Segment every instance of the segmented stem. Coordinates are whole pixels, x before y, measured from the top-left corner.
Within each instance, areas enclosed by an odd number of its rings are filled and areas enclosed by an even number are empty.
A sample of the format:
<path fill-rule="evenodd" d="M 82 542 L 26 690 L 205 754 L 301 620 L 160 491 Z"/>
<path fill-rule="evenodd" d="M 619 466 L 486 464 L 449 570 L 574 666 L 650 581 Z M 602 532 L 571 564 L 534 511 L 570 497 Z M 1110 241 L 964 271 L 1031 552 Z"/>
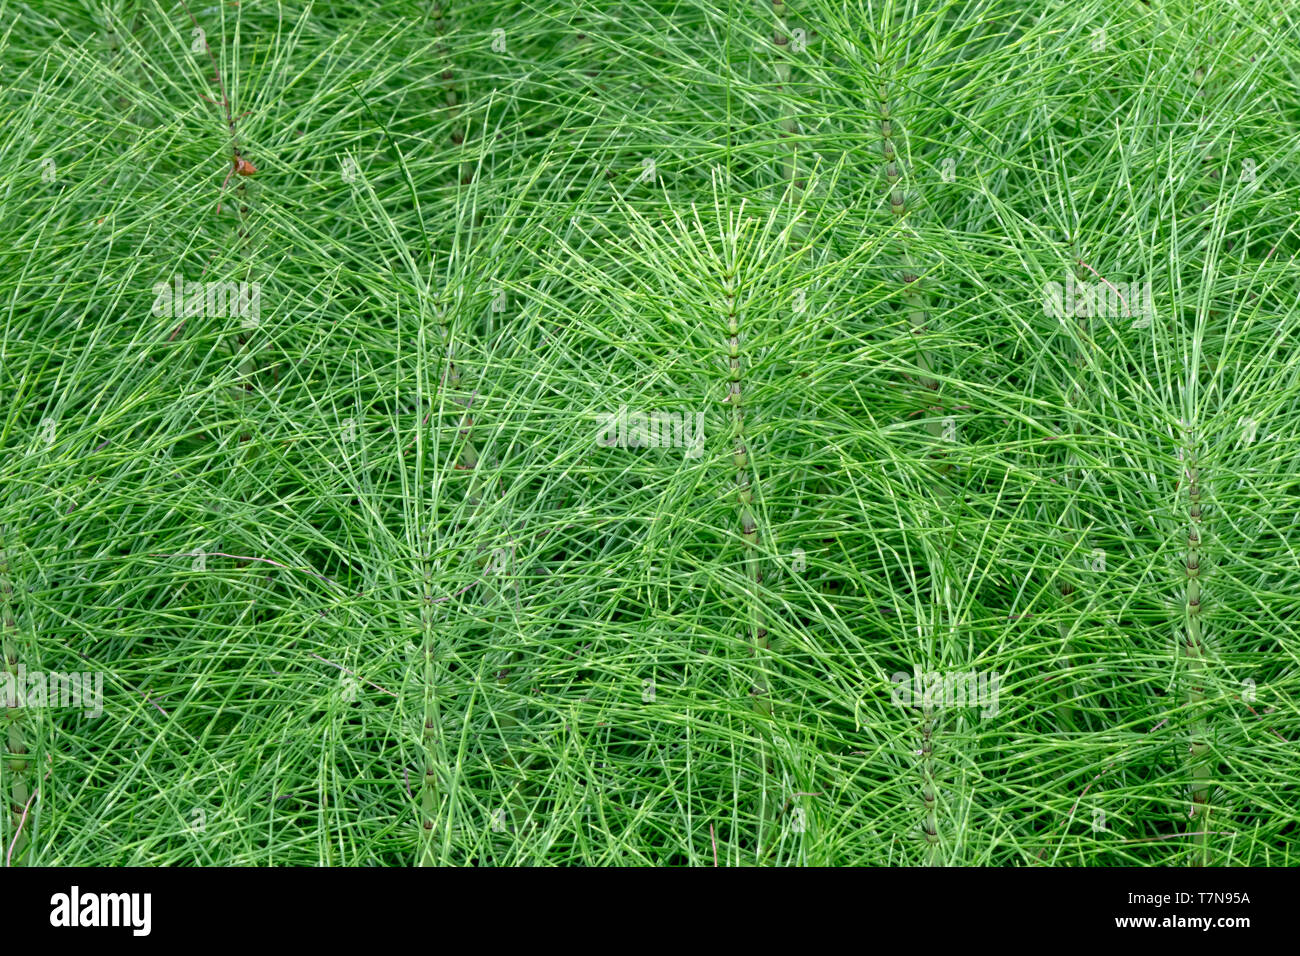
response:
<path fill-rule="evenodd" d="M 923 701 L 921 757 L 922 801 L 925 812 L 925 819 L 922 827 L 923 837 L 928 847 L 927 864 L 932 866 L 937 864 L 939 845 L 936 808 L 936 779 L 933 749 L 934 713 L 928 702 Z"/>
<path fill-rule="evenodd" d="M 762 580 L 762 572 L 758 549 L 758 526 L 753 505 L 753 493 L 750 481 L 749 456 L 745 431 L 742 391 L 742 368 L 739 339 L 740 325 L 736 302 L 736 277 L 734 271 L 724 275 L 722 281 L 724 304 L 727 312 L 729 379 L 728 401 L 732 412 L 733 460 L 740 523 L 746 551 L 745 562 L 750 592 L 750 634 L 752 651 L 757 655 L 768 647 L 768 632 L 764 625 L 759 590 Z M 772 712 L 768 683 L 760 661 L 752 691 L 756 709 L 769 716 Z"/>
<path fill-rule="evenodd" d="M 882 171 L 890 190 L 890 205 L 895 221 L 901 222 L 908 211 L 907 195 L 903 183 L 903 172 L 895 149 L 892 111 L 886 92 L 882 89 L 878 105 L 883 162 Z M 904 286 L 903 297 L 912 334 L 918 338 L 928 331 L 931 315 L 920 287 L 920 279 L 908 238 L 904 233 L 900 243 L 900 252 L 903 265 L 902 278 Z M 920 383 L 927 389 L 936 393 L 940 384 L 934 376 L 935 363 L 928 350 L 918 344 L 917 363 L 922 372 Z M 938 419 L 932 417 L 927 419 L 927 430 L 936 438 L 940 437 L 942 426 Z"/>
<path fill-rule="evenodd" d="M 1075 499 L 1082 484 L 1082 477 L 1078 471 L 1080 463 L 1075 452 L 1075 442 L 1069 442 L 1065 455 L 1065 466 L 1060 482 L 1067 492 L 1060 525 L 1068 532 L 1077 532 L 1079 523 L 1076 519 Z M 1068 621 L 1074 601 L 1075 583 L 1067 573 L 1060 577 L 1058 586 L 1063 617 L 1058 624 L 1058 633 L 1062 642 L 1061 657 L 1064 672 L 1068 672 L 1071 666 L 1070 629 Z M 1063 723 L 1070 728 L 1075 728 L 1072 683 L 1066 673 L 1058 676 L 1056 691 L 1056 711 Z M 1080 346 L 1071 353 L 1071 360 L 1077 374 L 1082 374 L 1087 360 L 1085 349 L 1090 340 L 1086 329 L 1081 329 Z M 1066 408 L 1072 410 L 1079 407 L 1084 397 L 1077 384 L 1071 384 L 1065 395 Z M 1081 283 L 1091 280 L 1078 253 L 1077 245 L 1072 242 L 1071 249 L 1074 254 L 1075 280 Z M 1063 429 L 1072 436 L 1081 436 L 1083 432 L 1078 415 L 1071 412 Z"/>
<path fill-rule="evenodd" d="M 474 396 L 462 394 L 461 388 L 461 374 L 456 362 L 454 343 L 449 318 L 449 304 L 445 300 L 437 306 L 440 339 L 444 344 L 445 368 L 443 384 L 451 401 L 465 407 L 456 432 L 461 439 L 456 470 L 476 471 L 480 459 L 472 435 L 473 420 L 471 415 Z M 471 506 L 476 506 L 480 502 L 477 475 L 471 482 L 469 497 Z"/>
<path fill-rule="evenodd" d="M 20 644 L 8 551 L 0 542 L 0 624 L 3 628 L 2 645 L 4 669 L 11 679 L 12 689 L 3 702 L 7 727 L 5 767 L 9 777 L 8 798 L 11 823 L 5 834 L 4 845 L 0 847 L 0 860 L 8 859 L 13 865 L 22 865 L 30 839 L 31 819 L 26 819 L 31 798 L 32 770 L 26 714 L 20 696 L 24 691 L 19 682 Z"/>
<path fill-rule="evenodd" d="M 1202 514 L 1199 468 L 1194 447 L 1189 452 L 1186 476 L 1188 483 L 1188 532 L 1185 562 L 1186 586 L 1184 660 L 1188 685 L 1188 697 L 1192 715 L 1188 753 L 1188 767 L 1190 772 L 1192 808 L 1189 832 L 1196 834 L 1193 838 L 1202 851 L 1201 863 L 1205 861 L 1204 854 L 1210 809 L 1212 767 L 1210 762 L 1204 687 L 1206 654 L 1202 631 L 1202 593 L 1200 581 L 1202 546 L 1200 529 Z"/>
<path fill-rule="evenodd" d="M 434 865 L 436 861 L 434 830 L 438 808 L 439 766 L 445 765 L 438 691 L 434 610 L 435 601 L 431 560 L 432 542 L 432 526 L 427 526 L 422 532 L 422 564 L 421 636 L 423 652 L 423 680 L 425 692 L 422 732 L 422 741 L 425 757 L 425 765 L 421 783 L 422 865 Z"/>
<path fill-rule="evenodd" d="M 721 279 L 728 337 L 729 386 L 726 401 L 731 407 L 733 450 L 733 461 L 741 530 L 745 545 L 745 562 L 748 596 L 750 654 L 755 660 L 754 679 L 751 696 L 755 712 L 769 718 L 773 711 L 768 680 L 766 676 L 768 639 L 759 592 L 762 582 L 762 571 L 758 548 L 759 529 L 755 511 L 750 475 L 750 462 L 745 429 L 740 348 L 740 319 L 736 301 L 736 270 L 731 263 Z M 760 800 L 764 808 L 759 839 L 759 854 L 764 853 L 766 828 L 776 815 L 778 801 L 761 795 Z M 765 776 L 774 773 L 774 763 L 771 752 L 763 750 L 762 765 Z"/>
<path fill-rule="evenodd" d="M 427 522 L 421 530 L 421 638 L 423 650 L 423 674 L 424 696 L 422 737 L 425 765 L 421 787 L 422 865 L 433 865 L 437 862 L 434 840 L 438 802 L 438 768 L 446 765 L 438 695 L 438 662 L 436 658 L 435 591 L 433 583 L 433 523 Z M 471 397 L 462 396 L 460 388 L 461 378 L 456 362 L 453 337 L 449 317 L 449 302 L 445 299 L 436 304 L 439 338 L 443 345 L 444 366 L 443 385 L 452 401 L 465 406 L 456 432 L 461 440 L 456 469 L 472 471 L 468 496 L 471 514 L 476 511 L 480 501 L 478 467 L 480 459 L 472 438 Z M 423 487 L 423 454 L 417 459 L 417 482 Z M 481 559 L 487 549 L 481 545 L 478 553 Z"/>
<path fill-rule="evenodd" d="M 927 865 L 936 865 L 939 857 L 936 768 L 933 756 L 933 739 L 936 723 L 932 707 L 923 699 L 920 756 L 921 794 L 924 811 L 922 834 L 927 846 Z M 879 126 L 883 161 L 882 172 L 890 191 L 890 206 L 895 222 L 900 223 L 908 212 L 907 194 L 903 184 L 904 176 L 894 143 L 894 119 L 886 88 L 881 88 L 878 100 Z M 928 331 L 931 318 L 908 237 L 905 232 L 899 242 L 902 262 L 903 298 L 912 334 L 918 338 Z M 917 365 L 921 369 L 920 384 L 938 399 L 939 383 L 935 375 L 935 361 L 927 349 L 917 344 Z M 931 570 L 935 596 L 944 592 L 944 574 L 941 565 L 934 565 Z M 934 440 L 942 436 L 942 423 L 937 416 L 927 415 L 926 429 Z M 941 604 L 936 599 L 934 628 L 941 629 Z M 934 488 L 937 501 L 946 498 L 942 486 L 936 483 Z M 951 468 L 950 464 L 942 463 L 936 469 L 941 476 Z M 927 407 L 927 413 L 941 409 Z"/>
<path fill-rule="evenodd" d="M 222 185 L 222 191 L 231 178 L 236 179 L 238 229 L 237 234 L 241 253 L 248 255 L 250 242 L 246 183 L 244 169 L 254 169 L 245 160 L 241 152 L 237 121 L 221 73 L 220 63 L 206 38 L 206 32 L 201 32 L 202 42 L 213 69 L 212 81 L 216 83 L 221 97 L 221 105 L 230 139 L 231 157 L 233 168 Z M 255 370 L 254 347 L 251 341 L 254 333 L 250 330 L 247 341 L 242 333 L 236 336 L 235 356 L 244 355 L 239 365 L 240 374 L 249 382 L 241 389 L 236 389 L 236 397 L 243 397 L 246 392 L 252 389 L 251 379 Z M 196 30 L 201 29 L 186 0 L 182 0 L 182 5 Z M 245 282 L 252 282 L 252 267 L 251 262 L 245 270 Z M 221 214 L 222 204 L 219 200 L 216 211 Z"/>
<path fill-rule="evenodd" d="M 431 12 L 435 34 L 438 38 L 437 51 L 444 64 L 441 78 L 448 115 L 454 120 L 458 117 L 460 112 L 459 97 L 454 69 L 452 69 L 445 38 L 447 27 L 443 3 L 434 0 Z M 458 123 L 453 125 L 450 137 L 451 144 L 456 147 L 462 146 L 465 139 L 465 127 Z M 467 185 L 473 175 L 467 163 L 461 163 L 458 181 Z"/>
<path fill-rule="evenodd" d="M 798 180 L 797 146 L 794 139 L 799 130 L 798 123 L 784 95 L 791 76 L 791 65 L 789 57 L 790 36 L 787 24 L 787 5 L 784 0 L 772 0 L 775 23 L 773 33 L 773 42 L 776 49 L 777 96 L 782 105 L 783 115 L 780 126 L 780 138 L 786 142 L 783 161 L 782 180 L 790 183 L 793 190 L 799 189 Z"/>

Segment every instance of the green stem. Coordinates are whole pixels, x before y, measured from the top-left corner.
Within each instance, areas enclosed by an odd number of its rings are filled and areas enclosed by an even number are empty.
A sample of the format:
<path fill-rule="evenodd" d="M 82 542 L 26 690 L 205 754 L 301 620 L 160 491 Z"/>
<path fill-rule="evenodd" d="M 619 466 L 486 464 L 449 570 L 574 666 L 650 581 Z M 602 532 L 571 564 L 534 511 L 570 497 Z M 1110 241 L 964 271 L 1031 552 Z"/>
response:
<path fill-rule="evenodd" d="M 1205 675 L 1205 648 L 1202 637 L 1200 572 L 1201 568 L 1201 511 L 1198 467 L 1193 449 L 1189 455 L 1188 479 L 1189 525 L 1185 571 L 1187 579 L 1186 600 L 1186 638 L 1183 649 L 1189 691 L 1188 696 L 1192 716 L 1188 754 L 1188 767 L 1191 780 L 1191 796 L 1193 805 L 1189 829 L 1199 850 L 1200 863 L 1206 863 L 1211 791 L 1210 781 L 1212 769 L 1209 757 L 1204 685 Z"/>
<path fill-rule="evenodd" d="M 783 116 L 780 125 L 780 138 L 786 142 L 783 161 L 782 180 L 789 183 L 792 191 L 798 190 L 798 179 L 797 146 L 794 139 L 799 130 L 798 123 L 791 108 L 786 103 L 785 92 L 791 76 L 791 64 L 789 58 L 789 32 L 787 24 L 787 4 L 782 0 L 773 0 L 773 11 L 775 18 L 773 41 L 776 50 L 777 96 L 782 105 Z"/>
<path fill-rule="evenodd" d="M 4 669 L 10 676 L 14 690 L 3 702 L 7 727 L 4 769 L 9 775 L 8 799 L 12 826 L 4 834 L 4 845 L 0 847 L 0 860 L 9 859 L 15 865 L 22 865 L 30 842 L 32 824 L 28 814 L 31 792 L 32 760 L 29 751 L 29 739 L 25 710 L 19 697 L 23 692 L 19 679 L 19 666 L 22 659 L 10 568 L 7 549 L 0 543 L 0 626 L 4 627 L 0 640 Z"/>
<path fill-rule="evenodd" d="M 924 705 L 922 719 L 921 772 L 922 780 L 922 800 L 925 811 L 925 821 L 923 825 L 923 837 L 928 846 L 927 865 L 934 866 L 938 863 L 939 844 L 936 807 L 937 793 L 933 748 L 934 715 L 932 709 Z"/>
<path fill-rule="evenodd" d="M 932 866 L 939 863 L 940 840 L 938 834 L 936 769 L 933 757 L 934 712 L 923 704 L 921 734 L 921 762 L 922 802 L 925 810 L 922 834 L 927 846 L 926 863 Z M 884 178 L 890 189 L 890 206 L 895 222 L 901 224 L 908 211 L 907 195 L 903 182 L 904 177 L 894 144 L 893 115 L 886 88 L 879 92 L 878 107 Z M 928 332 L 931 318 L 910 243 L 905 235 L 900 244 L 904 283 L 903 298 L 911 331 L 918 340 Z M 939 394 L 940 384 L 935 374 L 936 362 L 928 350 L 917 342 L 917 364 L 921 371 L 920 384 L 931 394 L 933 402 L 942 408 L 942 399 Z M 933 626 L 936 634 L 942 631 L 942 602 L 936 599 L 945 592 L 946 577 L 941 563 L 935 561 L 930 568 L 936 600 Z M 927 400 L 927 430 L 936 443 L 942 439 L 942 423 Z M 946 509 L 942 506 L 949 496 L 941 481 L 937 480 L 933 487 L 940 520 L 946 520 Z M 951 463 L 940 461 L 936 466 L 937 478 L 947 474 L 952 468 Z"/>
<path fill-rule="evenodd" d="M 739 318 L 735 308 L 735 276 L 733 272 L 723 278 L 724 299 L 728 314 L 728 351 L 730 374 L 728 401 L 732 408 L 733 459 L 740 523 L 746 551 L 745 563 L 750 592 L 749 596 L 751 645 L 756 655 L 768 647 L 768 639 L 759 596 L 762 574 L 758 550 L 758 526 L 753 507 L 753 496 L 749 473 L 749 458 L 745 430 L 742 391 L 742 369 L 739 344 Z M 754 696 L 756 709 L 768 716 L 772 711 L 766 677 L 761 666 L 756 670 Z"/>
<path fill-rule="evenodd" d="M 891 211 L 897 223 L 901 223 L 908 211 L 908 206 L 902 171 L 895 148 L 892 110 L 886 94 L 882 89 L 878 105 L 883 162 L 882 171 L 890 190 Z M 899 245 L 903 268 L 902 277 L 904 285 L 903 297 L 912 334 L 919 339 L 928 331 L 931 317 L 921 286 L 918 271 L 909 241 L 905 236 Z M 934 374 L 935 363 L 927 348 L 917 344 L 917 363 L 922 372 L 919 384 L 937 395 L 940 386 Z M 937 418 L 927 417 L 927 429 L 936 440 L 941 436 L 942 424 Z M 927 406 L 926 412 L 933 411 Z"/>
<path fill-rule="evenodd" d="M 1060 482 L 1067 493 L 1061 523 L 1068 533 L 1077 533 L 1075 497 L 1082 484 L 1074 442 L 1069 442 L 1066 449 L 1065 466 Z M 1066 726 L 1074 730 L 1073 683 L 1064 673 L 1058 676 L 1056 691 L 1056 714 Z M 1083 432 L 1078 415 L 1073 412 L 1083 400 L 1083 394 L 1073 382 L 1065 394 L 1065 403 L 1070 415 L 1062 430 L 1073 436 L 1081 436 Z M 1058 586 L 1063 616 L 1071 617 L 1075 582 L 1063 575 Z M 1079 348 L 1072 352 L 1071 360 L 1077 375 L 1081 375 L 1087 363 L 1086 346 L 1091 340 L 1085 327 L 1081 331 Z M 1065 619 L 1057 625 L 1062 645 L 1061 652 L 1065 673 L 1071 668 L 1070 627 Z M 1082 282 L 1089 281 L 1076 244 L 1072 243 L 1071 250 L 1074 256 L 1076 280 Z M 1074 542 L 1067 542 L 1067 548 Z"/>
<path fill-rule="evenodd" d="M 729 389 L 726 401 L 730 404 L 732 417 L 733 461 L 741 530 L 745 545 L 745 561 L 748 595 L 749 620 L 748 625 L 751 654 L 755 659 L 754 683 L 751 692 L 754 711 L 765 718 L 771 717 L 773 711 L 768 681 L 766 676 L 768 639 L 760 597 L 762 572 L 758 549 L 758 525 L 754 510 L 753 495 L 750 479 L 750 464 L 745 429 L 742 390 L 742 368 L 739 339 L 740 321 L 736 305 L 736 271 L 733 263 L 722 280 L 728 335 Z M 770 751 L 764 750 L 762 760 L 763 773 L 770 776 L 775 770 Z M 768 811 L 764 816 L 764 832 L 775 808 L 775 801 L 766 800 Z M 763 840 L 760 836 L 760 856 L 763 849 Z"/>
<path fill-rule="evenodd" d="M 421 625 L 423 654 L 423 678 L 425 693 L 423 716 L 422 740 L 425 756 L 425 764 L 421 787 L 422 850 L 420 864 L 424 866 L 437 865 L 435 823 L 439 806 L 438 791 L 438 778 L 439 768 L 446 765 L 438 693 L 436 650 L 436 636 L 433 618 L 434 598 L 431 561 L 432 540 L 431 528 L 426 528 L 423 534 Z"/>

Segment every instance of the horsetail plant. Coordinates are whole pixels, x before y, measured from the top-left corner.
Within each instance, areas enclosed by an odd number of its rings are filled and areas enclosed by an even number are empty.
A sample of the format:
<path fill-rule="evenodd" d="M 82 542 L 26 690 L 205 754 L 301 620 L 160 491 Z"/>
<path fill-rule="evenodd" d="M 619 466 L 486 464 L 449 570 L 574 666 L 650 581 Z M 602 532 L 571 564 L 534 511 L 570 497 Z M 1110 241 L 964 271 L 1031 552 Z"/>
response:
<path fill-rule="evenodd" d="M 919 383 L 929 397 L 923 409 L 926 419 L 926 428 L 934 442 L 944 439 L 943 408 L 935 361 L 921 340 L 930 330 L 931 317 L 909 235 L 907 188 L 895 142 L 895 117 L 890 99 L 891 70 L 880 81 L 878 99 L 879 135 L 883 162 L 882 173 L 889 190 L 890 209 L 898 231 L 903 283 L 902 297 L 912 335 L 916 342 L 917 365 L 920 370 Z M 925 860 L 931 866 L 938 864 L 941 848 L 937 814 L 938 788 L 934 750 L 937 717 L 928 694 L 921 702 L 921 739 L 918 751 L 923 813 L 921 836 L 926 845 Z M 945 559 L 930 555 L 929 560 L 931 595 L 931 618 L 927 626 L 938 644 L 944 644 L 950 625 L 944 616 L 951 612 Z M 932 486 L 935 510 L 941 521 L 946 520 L 945 502 L 948 496 L 942 479 L 953 466 L 942 460 L 945 454 L 933 451 L 935 480 Z"/>
<path fill-rule="evenodd" d="M 1212 770 L 1206 708 L 1205 684 L 1207 676 L 1206 651 L 1202 627 L 1201 540 L 1202 511 L 1199 461 L 1193 432 L 1186 449 L 1187 523 L 1186 555 L 1184 563 L 1186 576 L 1183 656 L 1190 722 L 1187 762 L 1192 806 L 1188 828 L 1199 851 L 1199 861 L 1205 862 L 1210 810 Z"/>
<path fill-rule="evenodd" d="M 230 149 L 231 167 L 219 188 L 223 194 L 231 179 L 235 180 L 236 243 L 231 244 L 237 249 L 233 259 L 246 261 L 244 283 L 252 283 L 252 269 L 247 180 L 257 172 L 257 168 L 245 155 L 240 143 L 238 119 L 235 115 L 231 98 L 223 78 L 220 63 L 196 17 L 190 9 L 187 0 L 182 0 L 182 5 L 208 58 L 213 72 L 208 82 L 216 84 Z M 245 321 L 246 332 L 235 333 L 236 354 L 243 353 L 238 372 L 244 384 L 235 390 L 237 397 L 243 397 L 254 389 L 253 377 L 256 371 L 255 348 L 252 341 L 257 332 L 258 321 L 255 316 L 250 327 L 247 315 Z M 223 203 L 219 201 L 216 208 L 217 215 L 221 215 Z M 186 324 L 183 318 L 177 330 Z M 204 96 L 209 103 L 216 101 Z"/>
<path fill-rule="evenodd" d="M 760 593 L 762 573 L 758 547 L 759 533 L 750 478 L 751 465 L 745 430 L 745 411 L 743 399 L 743 362 L 740 343 L 741 323 L 736 301 L 737 278 L 735 259 L 727 263 L 729 271 L 723 274 L 721 282 L 727 327 L 727 350 L 729 371 L 728 402 L 731 408 L 733 452 L 732 459 L 739 512 L 739 521 L 746 551 L 745 564 L 750 584 L 750 635 L 755 654 L 767 649 L 767 630 L 763 623 Z M 766 715 L 771 715 L 771 702 L 768 684 L 760 663 L 755 679 L 754 695 L 757 709 Z"/>
<path fill-rule="evenodd" d="M 798 147 L 795 139 L 799 131 L 798 122 L 787 94 L 791 75 L 791 37 L 787 21 L 788 11 L 785 0 L 772 0 L 773 13 L 775 21 L 773 32 L 773 43 L 775 50 L 777 79 L 776 94 L 781 106 L 782 115 L 779 135 L 783 145 L 784 154 L 782 180 L 793 192 L 799 189 Z M 792 195 L 792 200 L 797 201 L 797 196 Z"/>
<path fill-rule="evenodd" d="M 745 421 L 745 408 L 743 395 L 744 363 L 741 340 L 743 310 L 736 300 L 741 278 L 736 237 L 743 215 L 743 206 L 730 225 L 732 234 L 724 249 L 720 285 L 726 333 L 728 380 L 725 402 L 730 406 L 732 457 L 739 523 L 744 546 L 744 564 L 747 583 L 748 635 L 755 668 L 751 692 L 755 711 L 769 719 L 773 712 L 770 687 L 767 675 L 768 630 L 764 619 L 761 594 L 763 574 L 759 548 L 760 529 L 756 515 L 751 475 L 754 469 L 750 456 Z M 772 755 L 765 752 L 763 762 L 765 775 L 773 772 Z"/>
<path fill-rule="evenodd" d="M 1300 857 L 1300 645 L 1297 641 L 1300 441 L 1296 85 L 1291 65 L 1300 25 L 1281 0 L 1222 6 L 923 0 L 623 3 L 403 0 L 195 6 L 214 33 L 204 47 L 177 4 L 17 4 L 0 37 L 0 492 L 0 676 L 86 661 L 115 690 L 103 721 L 5 702 L 0 741 L 0 859 L 18 865 L 1049 866 L 1294 865 Z M 260 332 L 150 314 L 149 282 L 207 262 L 206 280 L 275 262 L 276 317 Z M 1169 303 L 1148 323 L 1043 319 L 1041 279 L 1131 280 L 1123 263 L 1142 263 Z M 1003 675 L 1003 711 L 890 695 L 890 673 Z M 595 422 L 623 407 L 704 421 L 699 442 L 605 443 Z M 28 439 L 46 416 L 59 423 L 55 454 L 32 453 Z M 1103 13 L 1110 45 L 1101 59 L 1087 49 Z"/>
<path fill-rule="evenodd" d="M 434 34 L 437 39 L 436 53 L 445 62 L 440 77 L 444 94 L 446 114 L 453 121 L 448 141 L 454 150 L 458 150 L 466 143 L 467 129 L 460 116 L 463 106 L 456 74 L 446 40 L 448 28 L 443 0 L 433 0 L 430 16 L 432 17 Z M 456 177 L 459 184 L 468 185 L 472 178 L 472 166 L 466 161 L 459 165 Z"/>
<path fill-rule="evenodd" d="M 901 277 L 903 284 L 902 295 L 912 335 L 917 341 L 917 365 L 921 371 L 919 382 L 923 388 L 933 392 L 937 401 L 940 385 L 934 376 L 935 368 L 934 359 L 920 340 L 930 329 L 931 315 L 921 286 L 922 282 L 914 257 L 906 220 L 908 212 L 907 189 L 902 170 L 902 164 L 895 147 L 894 119 L 887 85 L 882 85 L 878 99 L 879 131 L 883 162 L 882 172 L 888 188 L 891 212 L 900 231 L 899 247 L 902 265 Z M 926 427 L 936 441 L 942 436 L 942 423 L 940 417 L 927 414 Z M 932 406 L 927 402 L 924 412 L 942 411 L 942 406 Z M 948 466 L 941 466 L 943 472 Z"/>
<path fill-rule="evenodd" d="M 11 544 L 3 538 L 4 528 L 0 528 L 0 629 L 0 646 L 8 691 L 3 698 L 5 733 L 2 739 L 5 752 L 2 773 L 7 779 L 7 786 L 0 787 L 0 794 L 6 802 L 9 826 L 1 830 L 0 856 L 6 866 L 23 865 L 32 839 L 31 806 L 34 797 L 32 744 L 34 740 L 31 716 L 22 698 L 26 691 L 22 681 L 21 667 L 25 663 L 13 585 L 13 569 L 9 558 Z"/>
<path fill-rule="evenodd" d="M 1079 382 L 1089 364 L 1086 348 L 1092 340 L 1087 318 L 1080 318 L 1076 324 L 1071 316 L 1061 316 L 1062 323 L 1070 323 L 1076 345 L 1069 349 L 1073 373 L 1068 375 L 1069 384 L 1062 398 L 1066 416 L 1061 431 L 1071 439 L 1066 445 L 1064 466 L 1059 481 L 1066 493 L 1059 524 L 1065 539 L 1062 548 L 1062 558 L 1057 585 L 1061 614 L 1059 625 L 1061 672 L 1055 677 L 1057 713 L 1063 724 L 1073 729 L 1075 725 L 1072 702 L 1074 683 L 1071 673 L 1072 663 L 1071 643 L 1072 627 L 1079 622 L 1075 606 L 1076 576 L 1074 555 L 1080 534 L 1077 498 L 1084 488 L 1082 465 L 1076 448 L 1084 433 L 1080 406 L 1085 397 Z M 1078 255 L 1077 247 L 1072 240 L 1073 266 L 1076 283 L 1087 281 L 1086 264 Z"/>

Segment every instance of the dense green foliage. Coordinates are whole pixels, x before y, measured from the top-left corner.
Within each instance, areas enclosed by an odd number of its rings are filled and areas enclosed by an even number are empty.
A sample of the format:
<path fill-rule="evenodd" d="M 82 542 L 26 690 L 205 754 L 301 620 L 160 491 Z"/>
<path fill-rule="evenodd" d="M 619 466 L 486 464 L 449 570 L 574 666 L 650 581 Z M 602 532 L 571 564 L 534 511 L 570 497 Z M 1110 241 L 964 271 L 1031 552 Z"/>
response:
<path fill-rule="evenodd" d="M 1300 475 L 1297 218 L 1300 201 L 1300 11 L 1284 0 L 1214 6 L 1185 0 L 862 0 L 480 3 L 373 0 L 333 3 L 0 0 L 0 560 L 5 672 L 102 672 L 103 715 L 56 706 L 8 708 L 1 773 L 0 856 L 18 864 L 1224 865 L 1293 863 L 1300 817 Z M 607 447 L 600 434 L 619 409 L 701 421 L 699 446 Z M 178 314 L 159 291 L 172 281 L 258 283 L 259 315 Z M 976 674 L 999 695 L 982 706 L 903 706 L 895 674 Z M 1105 292 L 1089 314 L 1052 314 L 1052 294 L 1079 285 Z"/>

